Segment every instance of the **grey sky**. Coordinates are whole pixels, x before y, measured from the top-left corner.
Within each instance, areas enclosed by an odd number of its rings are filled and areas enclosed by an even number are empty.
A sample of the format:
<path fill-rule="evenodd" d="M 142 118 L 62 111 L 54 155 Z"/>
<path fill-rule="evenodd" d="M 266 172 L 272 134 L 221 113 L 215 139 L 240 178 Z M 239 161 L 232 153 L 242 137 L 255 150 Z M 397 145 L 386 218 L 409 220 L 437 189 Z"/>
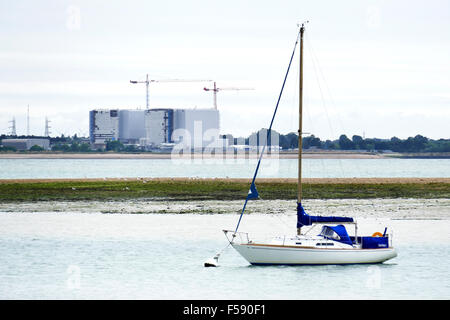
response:
<path fill-rule="evenodd" d="M 395 136 L 403 138 L 420 134 L 433 138 L 449 138 L 450 108 L 450 2 L 442 1 L 188 1 L 0 1 L 0 133 L 7 133 L 10 119 L 16 117 L 18 134 L 26 134 L 26 108 L 30 105 L 31 134 L 43 135 L 45 115 L 51 120 L 52 134 L 88 134 L 88 111 L 94 108 L 145 108 L 145 85 L 130 85 L 129 80 L 144 80 L 146 72 L 153 79 L 211 79 L 217 81 L 218 87 L 252 87 L 250 91 L 224 91 L 218 93 L 218 103 L 221 114 L 221 132 L 245 136 L 260 128 L 268 126 L 296 36 L 297 22 L 308 20 L 305 49 L 305 130 L 323 138 L 336 138 L 342 133 L 384 138 Z M 202 90 L 211 83 L 151 83 L 150 88 L 150 107 L 208 108 L 213 104 L 212 93 Z M 298 58 L 295 60 L 274 130 L 284 133 L 296 131 Z"/>

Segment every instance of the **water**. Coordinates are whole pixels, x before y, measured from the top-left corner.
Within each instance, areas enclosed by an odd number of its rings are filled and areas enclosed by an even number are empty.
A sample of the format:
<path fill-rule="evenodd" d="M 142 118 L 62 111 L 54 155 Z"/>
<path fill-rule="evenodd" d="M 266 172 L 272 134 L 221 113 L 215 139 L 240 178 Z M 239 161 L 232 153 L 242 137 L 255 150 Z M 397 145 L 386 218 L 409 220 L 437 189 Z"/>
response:
<path fill-rule="evenodd" d="M 450 215 L 448 202 L 443 202 L 428 220 L 404 219 L 402 213 L 395 213 L 388 218 L 373 211 L 373 206 L 364 203 L 353 213 L 358 219 L 360 233 L 379 231 L 387 224 L 394 230 L 394 243 L 398 251 L 398 257 L 383 264 L 343 266 L 251 266 L 230 247 L 220 257 L 218 268 L 204 268 L 202 263 L 228 244 L 221 230 L 234 227 L 237 220 L 237 214 L 104 214 L 97 212 L 38 212 L 0 212 L 0 299 L 450 299 L 450 280 L 448 276 L 450 257 Z M 273 214 L 247 214 L 242 221 L 241 230 L 256 232 L 257 236 L 268 236 L 294 230 L 295 214 L 274 215 Z M 425 207 L 434 206 L 431 199 L 409 211 L 423 212 Z M 314 206 L 325 208 L 325 203 L 316 202 Z"/>
<path fill-rule="evenodd" d="M 220 258 L 219 268 L 204 268 L 202 263 L 228 244 L 221 230 L 234 228 L 243 202 L 161 202 L 124 201 L 115 203 L 99 202 L 78 202 L 0 203 L 0 299 L 256 299 L 450 299 L 450 279 L 448 275 L 450 256 L 450 199 L 377 199 L 373 200 L 310 200 L 304 204 L 307 211 L 316 214 L 344 214 L 358 218 L 360 234 L 383 230 L 387 223 L 394 231 L 394 244 L 398 251 L 398 257 L 383 264 L 344 266 L 280 266 L 252 267 L 230 247 Z M 170 177 L 224 177 L 249 178 L 252 174 L 257 161 L 245 159 L 217 161 L 198 160 L 94 159 L 85 160 L 51 159 L 0 159 L 0 179 L 35 178 Z M 450 177 L 450 159 L 304 159 L 305 177 Z M 240 228 L 262 237 L 295 232 L 295 204 L 284 200 L 251 202 Z M 297 163 L 294 159 L 264 159 L 259 177 L 297 177 Z"/>
<path fill-rule="evenodd" d="M 147 159 L 0 159 L 0 179 L 65 178 L 112 178 L 135 177 L 189 177 L 212 178 L 248 178 L 252 176 L 256 166 L 256 159 L 197 159 L 193 160 Z M 450 177 L 450 159 L 303 159 L 303 171 L 304 177 L 318 178 L 379 177 Z M 258 177 L 297 178 L 297 159 L 263 159 Z"/>

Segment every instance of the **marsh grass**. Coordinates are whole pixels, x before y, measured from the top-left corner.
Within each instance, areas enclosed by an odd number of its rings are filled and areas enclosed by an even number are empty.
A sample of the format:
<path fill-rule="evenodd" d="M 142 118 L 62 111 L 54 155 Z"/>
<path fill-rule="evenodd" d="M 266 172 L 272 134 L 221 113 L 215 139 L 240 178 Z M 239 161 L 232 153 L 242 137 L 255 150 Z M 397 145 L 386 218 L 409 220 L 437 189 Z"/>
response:
<path fill-rule="evenodd" d="M 246 181 L 201 179 L 172 180 L 129 181 L 75 181 L 29 182 L 12 182 L 0 183 L 0 201 L 5 202 L 62 200 L 75 201 L 137 199 L 168 200 L 236 200 L 245 199 L 250 183 Z M 382 198 L 450 198 L 450 183 L 433 182 L 429 183 L 303 183 L 303 199 L 359 199 Z M 297 184 L 293 182 L 274 182 L 262 181 L 256 184 L 261 198 L 269 200 L 282 199 L 297 199 Z"/>

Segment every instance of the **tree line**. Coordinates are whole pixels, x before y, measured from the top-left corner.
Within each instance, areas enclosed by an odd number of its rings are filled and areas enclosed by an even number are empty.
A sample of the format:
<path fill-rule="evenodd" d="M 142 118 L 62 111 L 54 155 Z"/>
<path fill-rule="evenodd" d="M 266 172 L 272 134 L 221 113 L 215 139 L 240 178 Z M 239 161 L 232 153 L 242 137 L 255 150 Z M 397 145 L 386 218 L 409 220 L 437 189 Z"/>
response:
<path fill-rule="evenodd" d="M 450 139 L 441 139 L 435 140 L 419 135 L 405 139 L 394 137 L 389 139 L 369 138 L 364 138 L 358 135 L 354 135 L 350 138 L 343 134 L 336 140 L 323 140 L 313 135 L 307 136 L 302 138 L 302 149 L 345 150 L 378 151 L 390 151 L 402 153 L 431 152 L 450 152 Z M 284 135 L 272 130 L 272 141 L 278 140 L 281 150 L 298 149 L 298 134 L 292 132 Z M 267 136 L 267 129 L 262 129 L 246 138 L 234 138 L 234 143 L 245 140 L 245 144 L 251 144 L 251 140 L 255 141 L 255 136 L 264 141 Z"/>
<path fill-rule="evenodd" d="M 307 136 L 302 138 L 302 149 L 343 150 L 380 151 L 390 151 L 402 153 L 423 153 L 450 152 L 450 139 L 441 139 L 435 140 L 419 135 L 405 139 L 394 137 L 389 139 L 369 138 L 364 138 L 358 135 L 354 135 L 350 138 L 343 134 L 338 139 L 332 140 L 323 140 L 313 135 Z M 22 136 L 13 138 L 50 138 L 51 151 L 68 152 L 90 152 L 94 151 L 131 152 L 143 152 L 138 146 L 132 145 L 125 145 L 119 141 L 107 141 L 104 149 L 93 150 L 87 138 L 75 135 L 71 137 L 63 135 L 59 137 L 33 137 Z M 270 138 L 269 136 L 269 144 L 274 145 L 278 145 L 283 150 L 298 149 L 298 135 L 292 132 L 287 134 L 281 134 L 273 130 Z M 248 138 L 234 138 L 230 135 L 224 135 L 221 137 L 229 139 L 230 144 L 263 145 L 267 138 L 267 129 L 262 129 L 257 132 L 252 133 Z M 7 152 L 15 152 L 15 148 L 1 146 L 1 140 L 12 137 L 4 135 L 0 135 L 0 151 Z M 43 149 L 34 145 L 30 151 L 43 151 Z"/>

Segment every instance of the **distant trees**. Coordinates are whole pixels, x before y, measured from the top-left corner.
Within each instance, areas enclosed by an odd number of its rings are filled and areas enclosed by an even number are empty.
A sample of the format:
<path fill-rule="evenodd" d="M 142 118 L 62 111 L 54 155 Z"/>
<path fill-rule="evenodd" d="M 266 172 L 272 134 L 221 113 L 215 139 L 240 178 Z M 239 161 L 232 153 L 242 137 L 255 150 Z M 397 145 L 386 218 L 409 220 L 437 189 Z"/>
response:
<path fill-rule="evenodd" d="M 339 145 L 341 150 L 350 150 L 355 149 L 355 145 L 352 140 L 351 140 L 344 134 L 339 137 Z"/>
<path fill-rule="evenodd" d="M 352 137 L 352 141 L 355 149 L 364 150 L 366 149 L 366 145 L 365 141 L 361 136 L 357 135 L 353 135 Z"/>
<path fill-rule="evenodd" d="M 72 152 L 87 152 L 91 151 L 90 144 L 86 143 L 80 143 L 74 142 L 72 143 L 59 143 L 52 145 L 51 150 L 53 151 Z"/>
<path fill-rule="evenodd" d="M 141 151 L 134 145 L 125 145 L 119 141 L 117 140 L 113 140 L 115 141 L 107 141 L 105 150 L 107 151 L 120 152 L 136 152 Z"/>
<path fill-rule="evenodd" d="M 404 150 L 408 152 L 420 152 L 420 151 L 425 149 L 428 141 L 428 139 L 420 135 L 418 135 L 413 138 L 414 137 L 409 137 L 409 138 L 402 142 L 399 149 Z"/>
<path fill-rule="evenodd" d="M 353 135 L 350 140 L 345 134 L 341 134 L 338 139 L 322 141 L 320 138 L 313 135 L 307 136 L 302 138 L 302 146 L 305 150 L 312 148 L 328 150 L 356 150 L 377 151 L 390 150 L 396 152 L 405 153 L 428 152 L 450 152 L 450 139 L 445 139 L 433 140 L 420 135 L 402 140 L 397 137 L 393 137 L 390 139 L 368 138 L 364 138 L 358 135 Z M 279 146 L 284 150 L 293 149 L 298 148 L 298 135 L 292 132 L 284 135 L 277 133 L 279 136 Z M 249 138 L 235 138 L 234 141 L 244 141 L 248 144 L 255 139 L 257 133 L 253 133 Z"/>
<path fill-rule="evenodd" d="M 15 152 L 18 150 L 15 147 L 5 146 L 0 145 L 0 152 Z"/>
<path fill-rule="evenodd" d="M 29 151 L 40 152 L 45 150 L 44 148 L 38 145 L 33 145 L 29 150 Z"/>
<path fill-rule="evenodd" d="M 426 149 L 426 152 L 449 152 L 450 148 L 450 140 L 440 139 L 436 141 L 430 140 L 428 141 Z"/>
<path fill-rule="evenodd" d="M 282 149 L 293 149 L 298 148 L 298 135 L 294 133 L 289 133 L 286 135 L 280 135 L 279 144 Z"/>
<path fill-rule="evenodd" d="M 117 140 L 112 140 L 114 141 L 108 141 L 106 142 L 106 146 L 105 150 L 108 151 L 113 151 L 118 152 L 123 150 L 124 146 L 121 142 Z"/>
<path fill-rule="evenodd" d="M 323 142 L 319 139 L 321 138 L 316 137 L 313 135 L 312 135 L 308 137 L 304 137 L 302 140 L 302 148 L 307 149 L 314 147 L 320 148 L 322 143 Z M 297 138 L 297 135 L 296 136 Z M 297 143 L 298 145 L 298 142 Z"/>
<path fill-rule="evenodd" d="M 401 139 L 395 136 L 389 139 L 369 138 L 364 138 L 358 135 L 354 135 L 350 138 L 343 134 L 336 140 L 323 140 L 313 135 L 306 136 L 302 138 L 302 146 L 305 150 L 313 148 L 327 150 L 355 150 L 378 151 L 390 150 L 401 153 L 418 153 L 426 152 L 430 153 L 445 152 L 450 152 L 450 139 L 441 139 L 435 140 L 419 135 L 405 139 Z M 107 141 L 105 149 L 92 150 L 88 139 L 75 136 L 71 137 L 62 135 L 59 137 L 50 137 L 51 150 L 62 152 L 90 152 L 94 151 L 99 152 L 107 151 L 112 152 L 140 152 L 142 151 L 137 145 L 125 145 L 121 142 L 116 140 L 112 141 Z M 285 134 L 281 134 L 273 130 L 269 141 L 272 145 L 278 143 L 282 150 L 286 150 L 298 148 L 298 134 L 293 132 Z M 234 138 L 229 141 L 235 144 L 259 145 L 261 146 L 265 144 L 267 137 L 267 129 L 262 129 L 246 137 Z M 17 152 L 16 148 L 1 146 L 1 140 L 12 137 L 5 135 L 0 135 L 0 152 Z M 38 146 L 34 146 L 29 150 L 37 152 L 41 151 Z M 26 135 L 13 138 L 28 138 Z M 33 137 L 34 138 L 47 138 L 45 137 Z"/>

